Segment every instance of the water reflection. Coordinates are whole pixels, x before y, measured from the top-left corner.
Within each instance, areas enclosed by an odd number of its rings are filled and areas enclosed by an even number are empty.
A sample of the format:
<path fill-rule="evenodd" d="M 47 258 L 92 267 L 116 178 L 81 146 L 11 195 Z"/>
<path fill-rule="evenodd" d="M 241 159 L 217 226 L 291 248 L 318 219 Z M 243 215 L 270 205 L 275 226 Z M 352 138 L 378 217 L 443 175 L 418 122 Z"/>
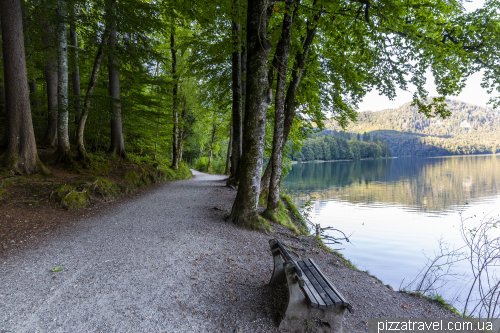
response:
<path fill-rule="evenodd" d="M 442 157 L 438 158 L 403 158 L 384 160 L 372 160 L 345 162 L 305 163 L 294 165 L 290 173 L 284 180 L 284 186 L 289 189 L 302 194 L 298 200 L 302 203 L 312 196 L 320 200 L 331 199 L 346 201 L 353 203 L 367 203 L 371 204 L 382 203 L 382 207 L 389 204 L 402 206 L 409 210 L 439 213 L 448 211 L 456 206 L 482 198 L 488 197 L 499 193 L 500 183 L 500 155 L 478 155 L 474 156 Z"/>
<path fill-rule="evenodd" d="M 351 239 L 354 245 L 343 244 L 341 251 L 362 270 L 368 270 L 384 282 L 398 289 L 403 279 L 407 282 L 414 278 L 426 262 L 425 253 L 431 256 L 438 247 L 438 239 L 442 238 L 450 244 L 461 246 L 462 241 L 458 228 L 462 212 L 464 218 L 473 217 L 471 221 L 489 214 L 500 214 L 500 155 L 468 156 L 429 158 L 401 158 L 389 160 L 382 160 L 296 164 L 284 180 L 284 187 L 298 194 L 298 203 L 302 203 L 315 196 L 312 221 L 325 227 L 332 226 L 349 234 L 354 233 Z M 450 300 L 463 286 L 456 283 L 453 288 L 440 292 Z M 469 269 L 465 263 L 457 266 L 458 272 L 465 272 Z M 455 304 L 459 309 L 461 304 Z"/>

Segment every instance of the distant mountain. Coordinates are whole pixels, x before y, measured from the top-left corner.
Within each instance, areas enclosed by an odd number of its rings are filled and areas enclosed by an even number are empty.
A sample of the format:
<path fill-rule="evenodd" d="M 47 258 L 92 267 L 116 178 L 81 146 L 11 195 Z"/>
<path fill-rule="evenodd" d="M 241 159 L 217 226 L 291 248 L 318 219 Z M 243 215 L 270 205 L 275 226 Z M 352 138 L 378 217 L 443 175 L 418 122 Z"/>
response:
<path fill-rule="evenodd" d="M 358 122 L 349 125 L 346 132 L 362 134 L 366 132 L 387 141 L 392 151 L 392 156 L 431 156 L 465 154 L 493 153 L 500 152 L 500 111 L 489 108 L 472 105 L 456 100 L 447 100 L 447 107 L 453 115 L 446 119 L 438 117 L 429 119 L 417 112 L 417 107 L 411 106 L 411 103 L 407 103 L 395 109 L 385 110 L 376 112 L 368 111 L 358 113 Z M 327 130 L 342 130 L 334 119 L 325 122 Z"/>

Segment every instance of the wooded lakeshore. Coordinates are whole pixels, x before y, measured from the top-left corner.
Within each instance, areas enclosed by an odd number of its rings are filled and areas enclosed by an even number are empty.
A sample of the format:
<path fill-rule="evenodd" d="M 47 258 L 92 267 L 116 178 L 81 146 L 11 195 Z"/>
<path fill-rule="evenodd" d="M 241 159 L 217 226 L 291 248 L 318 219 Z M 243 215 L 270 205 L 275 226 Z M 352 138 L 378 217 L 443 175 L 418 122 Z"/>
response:
<path fill-rule="evenodd" d="M 427 117 L 450 117 L 444 97 L 460 92 L 468 75 L 484 70 L 484 86 L 494 92 L 498 87 L 498 1 L 486 1 L 483 7 L 471 12 L 465 11 L 461 1 L 348 1 L 294 0 L 283 2 L 264 0 L 222 1 L 212 4 L 193 2 L 116 0 L 104 1 L 51 0 L 37 1 L 1 1 L 2 49 L 1 156 L 3 170 L 17 174 L 48 174 L 52 165 L 64 165 L 74 169 L 92 168 L 92 162 L 110 156 L 175 171 L 186 162 L 199 169 L 231 175 L 228 184 L 239 187 L 230 218 L 235 223 L 258 229 L 267 228 L 266 223 L 257 213 L 259 194 L 267 193 L 265 215 L 270 221 L 277 218 L 282 169 L 289 164 L 288 153 L 301 149 L 301 143 L 312 131 L 311 120 L 321 129 L 328 115 L 343 128 L 357 119 L 356 106 L 372 88 L 389 97 L 394 97 L 396 88 L 407 89 L 410 83 L 415 87 L 413 104 Z M 424 87 L 426 69 L 432 72 L 440 97 L 429 98 Z M 49 147 L 53 152 L 41 162 L 38 151 Z M 492 104 L 498 103 L 497 96 L 492 95 Z M 264 159 L 269 160 L 263 173 Z"/>
<path fill-rule="evenodd" d="M 491 107 L 500 106 L 500 0 L 485 0 L 482 7 L 468 12 L 461 0 L 245 0 L 192 1 L 156 0 L 0 0 L 1 55 L 0 78 L 0 235 L 4 259 L 24 241 L 66 232 L 60 249 L 51 239 L 42 249 L 0 264 L 7 277 L 0 294 L 8 295 L 8 301 L 0 303 L 0 310 L 29 302 L 31 309 L 38 307 L 26 292 L 37 284 L 35 302 L 55 297 L 43 286 L 56 283 L 46 269 L 32 280 L 18 275 L 18 262 L 34 270 L 53 263 L 48 259 L 64 252 L 72 266 L 67 282 L 84 278 L 90 292 L 63 292 L 64 283 L 58 293 L 85 299 L 112 292 L 118 299 L 132 289 L 133 306 L 150 310 L 151 315 L 113 306 L 104 306 L 104 317 L 88 304 L 100 304 L 100 300 L 80 303 L 88 317 L 79 315 L 79 307 L 70 307 L 67 317 L 81 320 L 64 324 L 79 332 L 91 317 L 94 329 L 108 330 L 105 316 L 113 317 L 118 328 L 156 331 L 167 326 L 173 332 L 184 323 L 171 321 L 189 310 L 198 324 L 183 326 L 186 332 L 202 328 L 221 331 L 227 311 L 231 316 L 230 332 L 240 325 L 236 318 L 245 314 L 245 326 L 260 332 L 276 331 L 274 320 L 285 289 L 258 285 L 270 267 L 268 233 L 275 232 L 306 258 L 297 266 L 280 267 L 293 261 L 284 246 L 271 245 L 277 280 L 287 281 L 290 292 L 299 295 L 297 282 L 317 308 L 342 307 L 342 314 L 354 303 L 362 315 L 346 315 L 348 332 L 365 331 L 367 318 L 386 316 L 453 316 L 457 314 L 406 294 L 391 295 L 392 289 L 327 249 L 324 243 L 308 234 L 308 226 L 280 185 L 293 160 L 383 158 L 412 151 L 406 143 L 419 141 L 412 136 L 395 155 L 389 144 L 411 125 L 423 132 L 439 135 L 426 141 L 454 152 L 472 151 L 471 146 L 446 142 L 451 126 L 432 132 L 429 128 L 437 123 L 468 127 L 457 122 L 449 97 L 459 94 L 469 76 L 480 71 L 484 76 L 482 86 L 491 93 Z M 358 106 L 370 90 L 394 99 L 398 88 L 414 93 L 412 103 L 396 110 L 394 125 L 381 112 L 378 117 L 357 113 Z M 41 309 L 51 316 L 31 314 L 29 324 L 35 331 L 44 326 L 50 332 L 60 322 L 45 322 L 65 311 L 68 301 Z M 154 183 L 191 179 L 154 187 L 95 213 L 94 208 Z M 379 126 L 347 140 L 349 126 L 371 117 Z M 23 309 L 18 308 L 3 322 L 16 330 Z M 476 143 L 484 138 L 478 131 L 498 131 L 498 127 L 473 124 Z M 430 96 L 425 87 L 428 73 L 432 74 L 439 96 Z M 159 294 L 169 296 L 178 308 L 165 310 L 162 298 L 147 299 Z M 157 283 L 155 271 L 168 275 L 173 287 Z M 480 150 L 495 153 L 499 144 L 490 139 Z M 378 291 L 373 301 L 384 306 L 374 307 L 364 299 L 370 290 Z M 314 134 L 325 129 L 334 130 L 345 138 Z M 267 290 L 273 293 L 272 311 L 266 311 Z M 249 264 L 260 274 L 239 273 Z M 227 304 L 251 298 L 240 309 Z M 113 264 L 101 263 L 101 251 L 106 252 Z M 65 274 L 63 266 L 51 267 L 49 272 Z M 326 275 L 338 270 L 334 286 Z M 134 313 L 136 322 L 116 318 Z M 212 315 L 218 321 L 206 321 L 209 311 L 223 311 Z M 88 246 L 88 239 L 97 239 L 96 250 Z M 195 266 L 202 261 L 207 262 L 201 274 Z M 197 305 L 211 299 L 219 306 L 207 302 L 200 311 Z M 496 111 L 488 110 L 485 117 L 491 119 Z M 218 292 L 219 284 L 233 288 Z M 120 286 L 107 289 L 109 280 Z M 347 290 L 345 299 L 336 289 Z M 91 282 L 95 274 L 103 283 Z M 144 272 L 135 269 L 141 265 L 148 267 Z M 193 249 L 185 245 L 196 240 Z M 335 323 L 342 326 L 342 316 Z"/>

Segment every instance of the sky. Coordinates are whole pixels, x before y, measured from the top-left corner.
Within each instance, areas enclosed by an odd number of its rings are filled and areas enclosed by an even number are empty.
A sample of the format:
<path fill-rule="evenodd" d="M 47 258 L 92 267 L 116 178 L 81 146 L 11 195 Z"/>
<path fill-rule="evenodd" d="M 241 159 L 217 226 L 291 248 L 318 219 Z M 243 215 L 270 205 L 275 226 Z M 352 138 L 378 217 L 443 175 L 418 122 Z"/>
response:
<path fill-rule="evenodd" d="M 368 111 L 366 110 L 377 111 L 395 108 L 412 100 L 414 89 L 410 86 L 408 86 L 409 91 L 404 91 L 398 88 L 396 99 L 392 100 L 385 96 L 380 96 L 378 91 L 374 90 L 368 93 L 358 107 L 358 111 Z M 490 97 L 487 93 L 486 89 L 481 88 L 480 84 L 482 80 L 483 72 L 481 71 L 470 76 L 466 82 L 466 86 L 458 96 L 447 96 L 450 98 L 460 100 L 467 103 L 482 106 L 487 106 L 487 103 Z M 430 72 L 428 71 L 426 87 L 429 92 L 429 96 L 436 96 L 438 95 L 435 88 L 434 80 Z M 463 3 L 467 11 L 472 11 L 482 6 L 485 0 L 473 0 L 468 2 Z"/>

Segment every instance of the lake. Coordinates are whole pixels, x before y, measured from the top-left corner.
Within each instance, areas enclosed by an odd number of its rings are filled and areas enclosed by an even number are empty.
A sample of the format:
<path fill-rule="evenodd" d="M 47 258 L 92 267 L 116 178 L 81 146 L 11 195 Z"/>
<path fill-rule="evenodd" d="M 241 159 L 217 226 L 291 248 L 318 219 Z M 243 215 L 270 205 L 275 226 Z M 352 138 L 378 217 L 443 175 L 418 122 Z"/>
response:
<path fill-rule="evenodd" d="M 331 226 L 341 230 L 349 236 L 352 243 L 335 244 L 330 246 L 352 261 L 359 269 L 368 271 L 396 290 L 405 285 L 416 276 L 426 261 L 425 255 L 430 256 L 439 248 L 438 239 L 442 239 L 450 244 L 461 245 L 462 241 L 459 230 L 461 215 L 466 218 L 478 219 L 486 215 L 492 216 L 500 214 L 500 155 L 474 155 L 428 158 L 398 158 L 390 159 L 294 164 L 289 174 L 283 181 L 284 188 L 295 193 L 297 204 L 302 204 L 313 197 L 311 221 L 324 227 Z M 449 286 L 439 292 L 450 299 L 458 292 Z M 467 264 L 461 263 L 457 269 L 468 270 Z"/>

